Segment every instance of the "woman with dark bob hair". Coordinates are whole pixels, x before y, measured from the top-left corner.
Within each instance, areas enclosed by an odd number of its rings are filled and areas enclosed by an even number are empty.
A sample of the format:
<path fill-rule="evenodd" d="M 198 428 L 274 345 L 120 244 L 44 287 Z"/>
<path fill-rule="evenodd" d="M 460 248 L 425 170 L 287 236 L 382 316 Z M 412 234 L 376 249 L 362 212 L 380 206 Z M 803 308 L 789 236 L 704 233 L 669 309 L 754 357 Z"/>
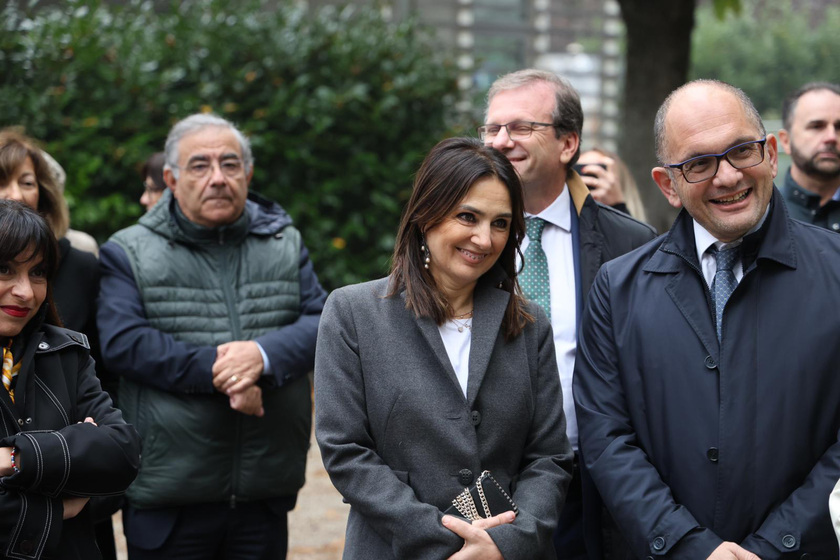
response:
<path fill-rule="evenodd" d="M 316 435 L 330 479 L 351 506 L 346 533 L 344 559 L 555 559 L 552 536 L 572 473 L 572 452 L 567 437 L 550 323 L 540 308 L 523 299 L 516 279 L 520 240 L 524 237 L 523 190 L 512 165 L 503 154 L 470 138 L 453 138 L 441 142 L 430 151 L 417 174 L 398 232 L 390 277 L 336 290 L 327 301 L 320 324 L 315 363 Z"/>
<path fill-rule="evenodd" d="M 0 419 L 5 437 L 0 438 L 0 556 L 6 558 L 100 559 L 87 501 L 92 497 L 121 494 L 135 478 L 139 464 L 140 443 L 136 431 L 122 419 L 96 377 L 86 335 L 61 328 L 52 299 L 52 281 L 59 261 L 56 243 L 49 226 L 35 211 L 18 201 L 0 200 L 0 344 L 3 354 Z"/>

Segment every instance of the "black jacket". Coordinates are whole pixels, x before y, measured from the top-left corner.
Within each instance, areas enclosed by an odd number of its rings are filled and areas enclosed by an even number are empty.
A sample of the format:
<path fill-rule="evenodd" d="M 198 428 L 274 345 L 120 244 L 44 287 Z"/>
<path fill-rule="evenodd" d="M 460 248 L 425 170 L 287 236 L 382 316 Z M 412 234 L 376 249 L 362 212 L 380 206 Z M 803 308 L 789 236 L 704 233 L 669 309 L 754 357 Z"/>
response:
<path fill-rule="evenodd" d="M 83 334 L 50 325 L 43 325 L 21 335 L 26 342 L 22 349 L 22 366 L 17 379 L 14 403 L 5 390 L 0 390 L 0 446 L 15 446 L 18 450 L 20 471 L 12 476 L 0 478 L 0 557 L 24 559 L 52 558 L 67 559 L 95 559 L 101 557 L 94 541 L 92 521 L 88 506 L 73 519 L 62 521 L 63 511 L 62 499 L 68 497 L 108 496 L 123 492 L 136 476 L 139 464 L 140 440 L 133 427 L 125 423 L 120 412 L 115 409 L 96 377 L 87 339 Z M 97 425 L 83 423 L 86 417 L 92 417 Z"/>
<path fill-rule="evenodd" d="M 792 177 L 790 169 L 785 174 L 784 182 L 781 189 L 781 193 L 786 203 L 790 217 L 840 233 L 840 201 L 832 199 L 821 206 L 821 196 L 805 189 L 796 182 Z"/>

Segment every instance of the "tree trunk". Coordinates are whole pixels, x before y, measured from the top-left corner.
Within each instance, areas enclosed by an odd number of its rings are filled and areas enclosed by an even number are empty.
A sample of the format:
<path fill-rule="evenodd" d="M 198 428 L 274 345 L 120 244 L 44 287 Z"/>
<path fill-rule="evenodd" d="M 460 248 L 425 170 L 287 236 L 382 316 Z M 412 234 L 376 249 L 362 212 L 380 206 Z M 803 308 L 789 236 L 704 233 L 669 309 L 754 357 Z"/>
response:
<path fill-rule="evenodd" d="M 618 0 L 626 27 L 626 74 L 624 94 L 622 133 L 619 150 L 637 181 L 650 223 L 661 232 L 669 228 L 677 212 L 669 205 L 651 177 L 651 170 L 656 164 L 653 127 L 656 112 L 668 94 L 686 81 L 688 74 L 696 0 Z"/>

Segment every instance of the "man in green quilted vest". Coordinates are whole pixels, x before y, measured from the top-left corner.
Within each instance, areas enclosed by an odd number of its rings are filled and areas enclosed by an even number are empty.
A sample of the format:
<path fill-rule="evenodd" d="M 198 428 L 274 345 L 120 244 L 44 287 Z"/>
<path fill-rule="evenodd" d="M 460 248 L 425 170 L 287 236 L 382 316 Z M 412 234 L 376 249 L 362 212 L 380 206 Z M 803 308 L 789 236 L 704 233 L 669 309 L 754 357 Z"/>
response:
<path fill-rule="evenodd" d="M 176 123 L 166 140 L 164 177 L 168 187 L 159 203 L 136 224 L 115 234 L 101 249 L 101 287 L 97 317 L 104 360 L 110 370 L 122 373 L 119 400 L 122 409 L 144 438 L 140 476 L 128 491 L 123 520 L 131 560 L 235 558 L 274 560 L 287 557 L 287 515 L 303 482 L 311 424 L 311 397 L 307 373 L 313 368 L 317 328 L 326 294 L 318 282 L 301 236 L 282 207 L 247 191 L 254 171 L 249 140 L 229 122 L 214 115 L 196 114 Z"/>

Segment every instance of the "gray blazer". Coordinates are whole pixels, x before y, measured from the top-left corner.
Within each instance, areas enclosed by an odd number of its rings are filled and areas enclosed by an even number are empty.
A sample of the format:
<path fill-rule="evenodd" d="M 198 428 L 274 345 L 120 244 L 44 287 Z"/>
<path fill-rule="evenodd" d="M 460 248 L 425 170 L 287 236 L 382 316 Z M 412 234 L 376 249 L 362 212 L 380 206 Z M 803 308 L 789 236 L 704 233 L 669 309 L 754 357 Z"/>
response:
<path fill-rule="evenodd" d="M 385 298 L 387 278 L 336 290 L 328 299 L 321 319 L 316 352 L 315 379 L 316 435 L 330 479 L 351 506 L 346 535 L 344 559 L 445 559 L 462 548 L 463 540 L 441 525 L 442 511 L 449 507 L 453 498 L 483 470 L 489 470 L 520 507 L 516 522 L 488 530 L 506 560 L 555 559 L 552 537 L 571 476 L 573 454 L 566 435 L 561 393 L 550 324 L 538 305 L 527 308 L 537 319 L 517 338 L 507 343 L 500 329 L 509 294 L 484 281 L 475 291 L 467 396 L 465 400 L 435 322 L 406 311 L 404 297 Z"/>

